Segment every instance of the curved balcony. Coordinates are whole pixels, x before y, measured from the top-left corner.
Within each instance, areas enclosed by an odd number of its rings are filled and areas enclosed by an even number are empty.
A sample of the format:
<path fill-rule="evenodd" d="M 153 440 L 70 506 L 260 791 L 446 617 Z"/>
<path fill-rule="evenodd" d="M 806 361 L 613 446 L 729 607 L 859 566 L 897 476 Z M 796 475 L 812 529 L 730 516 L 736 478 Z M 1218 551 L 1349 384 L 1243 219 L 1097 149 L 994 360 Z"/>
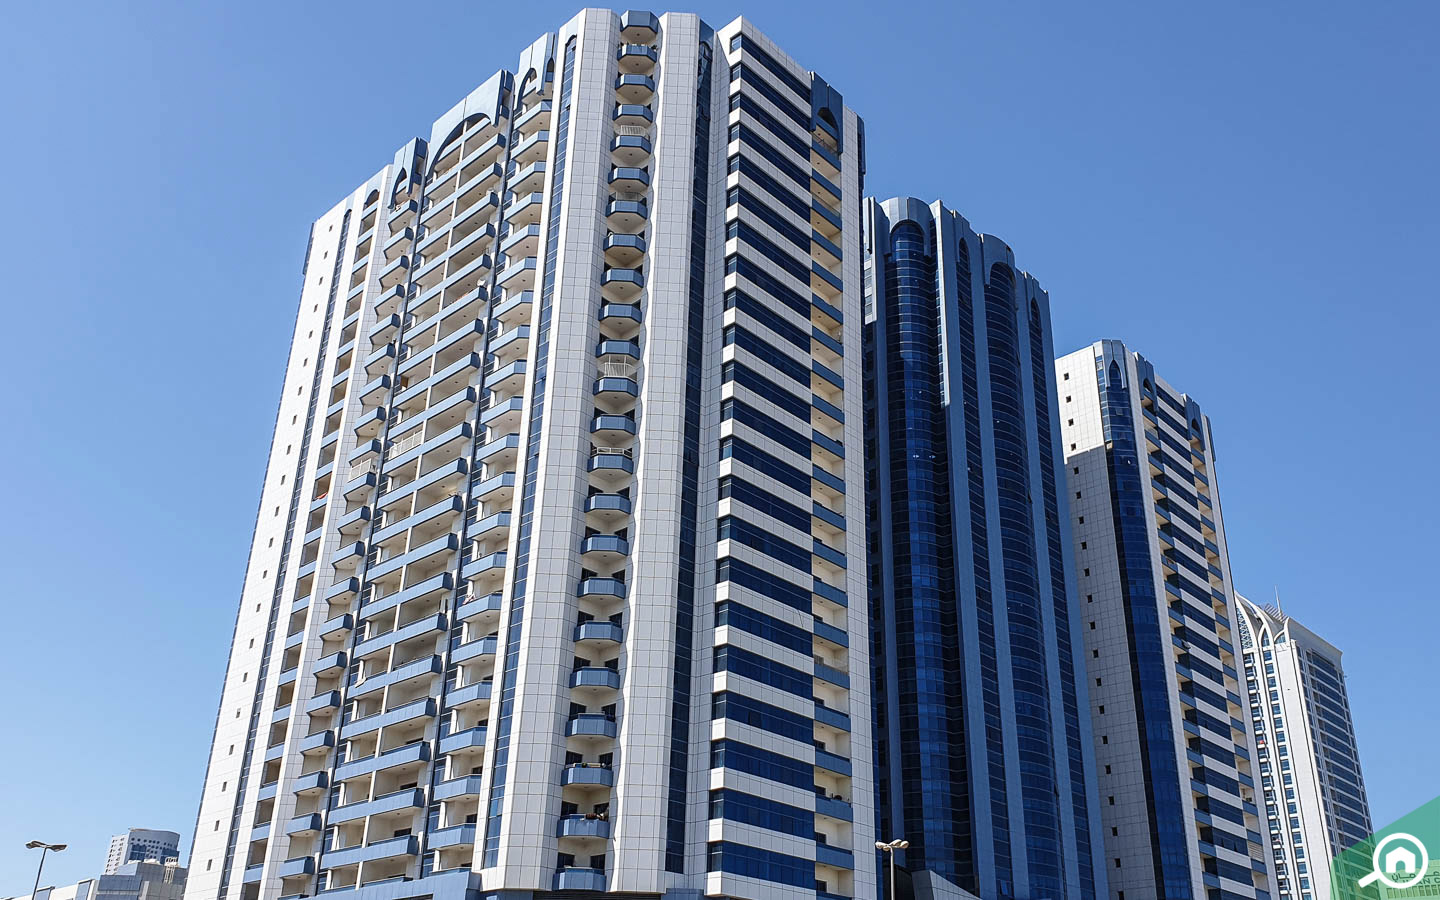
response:
<path fill-rule="evenodd" d="M 470 520 L 467 530 L 467 540 L 479 540 L 491 537 L 505 537 L 501 532 L 507 531 L 511 523 L 512 512 L 508 510 L 503 510 L 484 517 Z"/>
<path fill-rule="evenodd" d="M 394 200 L 389 208 L 387 223 L 392 234 L 411 223 L 413 217 L 419 213 L 419 202 L 414 199 L 408 199 L 401 195 Z"/>
<path fill-rule="evenodd" d="M 572 689 L 582 689 L 594 694 L 619 691 L 621 680 L 619 672 L 602 666 L 587 666 L 573 670 L 569 684 Z"/>
<path fill-rule="evenodd" d="M 518 192 L 543 190 L 547 169 L 545 161 L 538 161 L 522 168 L 516 169 L 512 168 L 511 177 L 506 187 L 510 190 Z"/>
<path fill-rule="evenodd" d="M 352 429 L 357 437 L 362 440 L 375 437 L 379 432 L 387 417 L 387 411 L 385 407 L 379 406 L 364 413 L 358 417 Z"/>
<path fill-rule="evenodd" d="M 643 316 L 639 306 L 627 304 L 603 303 L 598 314 L 602 332 L 607 341 L 611 339 L 629 341 L 638 335 Z"/>
<path fill-rule="evenodd" d="M 508 264 L 496 277 L 496 284 L 506 292 L 513 293 L 533 290 L 538 263 L 536 257 L 525 257 L 516 259 Z"/>
<path fill-rule="evenodd" d="M 312 835 L 320 832 L 323 828 L 322 816 L 318 813 L 307 813 L 294 816 L 288 822 L 284 831 L 288 835 L 295 836 Z"/>
<path fill-rule="evenodd" d="M 339 690 L 330 690 L 314 695 L 305 705 L 306 712 L 313 716 L 319 716 L 328 715 L 339 709 L 341 705 L 341 698 Z M 345 617 L 349 617 L 348 612 Z"/>
<path fill-rule="evenodd" d="M 483 409 L 480 419 L 480 424 L 496 433 L 506 434 L 519 431 L 521 423 L 521 417 L 524 407 L 523 397 L 518 396 L 497 400 L 492 397 L 490 404 Z"/>
<path fill-rule="evenodd" d="M 490 634 L 459 645 L 452 650 L 450 662 L 454 664 L 486 656 L 495 657 L 498 647 L 498 634 Z"/>
<path fill-rule="evenodd" d="M 571 717 L 566 726 L 566 737 L 614 739 L 618 732 L 617 724 L 614 719 L 602 714 L 588 713 L 583 713 Z"/>
<path fill-rule="evenodd" d="M 636 360 L 640 360 L 640 349 L 639 344 L 632 340 L 602 340 L 597 343 L 595 354 L 597 358 L 618 356 Z"/>
<path fill-rule="evenodd" d="M 373 458 L 351 467 L 347 475 L 341 493 L 347 500 L 363 499 L 378 482 L 378 464 Z"/>
<path fill-rule="evenodd" d="M 590 642 L 600 645 L 619 644 L 623 639 L 623 631 L 620 625 L 606 620 L 593 620 L 576 626 L 574 633 L 574 639 L 577 643 Z"/>
<path fill-rule="evenodd" d="M 536 191 L 529 194 L 516 196 L 510 199 L 503 212 L 502 217 L 512 228 L 539 223 L 544 207 L 543 201 L 544 193 Z"/>
<path fill-rule="evenodd" d="M 312 670 L 312 674 L 319 676 L 341 672 L 348 666 L 348 657 L 345 651 L 338 651 L 334 653 L 317 660 Z"/>
<path fill-rule="evenodd" d="M 633 504 L 629 498 L 619 494 L 598 493 L 587 497 L 584 507 L 586 518 L 586 525 L 604 531 L 613 531 L 629 518 L 633 510 Z"/>
<path fill-rule="evenodd" d="M 642 73 L 651 71 L 658 59 L 658 51 L 654 48 L 644 44 L 623 44 L 618 47 L 616 57 L 620 71 L 627 74 Z"/>
<path fill-rule="evenodd" d="M 617 75 L 614 84 L 614 88 L 618 97 L 626 104 L 645 104 L 649 102 L 655 92 L 655 81 L 651 76 L 643 74 L 630 74 L 622 73 Z"/>
<path fill-rule="evenodd" d="M 617 415 L 632 408 L 638 395 L 638 384 L 632 375 L 600 375 L 593 384 L 593 394 L 596 407 L 606 414 Z"/>
<path fill-rule="evenodd" d="M 646 11 L 629 10 L 620 14 L 620 34 L 622 39 L 629 43 L 638 43 L 653 40 L 659 33 L 659 19 L 654 13 Z"/>
<path fill-rule="evenodd" d="M 621 134 L 614 137 L 610 144 L 613 163 L 618 166 L 638 166 L 648 162 L 653 153 L 653 145 L 649 138 L 643 135 Z"/>
<path fill-rule="evenodd" d="M 486 726 L 482 725 L 477 727 L 454 733 L 441 738 L 438 749 L 441 754 L 452 755 L 475 749 L 482 749 L 486 746 L 487 730 Z"/>
<path fill-rule="evenodd" d="M 627 587 L 625 581 L 612 577 L 589 577 L 581 580 L 577 592 L 578 598 L 595 597 L 603 599 L 625 599 L 627 595 Z"/>
<path fill-rule="evenodd" d="M 536 255 L 542 229 L 539 223 L 518 228 L 512 229 L 503 236 L 499 248 L 500 252 L 508 259 L 522 258 Z"/>
<path fill-rule="evenodd" d="M 457 610 L 456 616 L 459 621 L 469 621 L 473 619 L 478 619 L 487 624 L 498 623 L 499 615 L 503 602 L 503 592 L 496 591 L 486 594 L 477 594 L 467 595 Z"/>
<path fill-rule="evenodd" d="M 629 451 L 607 451 L 603 448 L 596 448 L 596 452 L 590 458 L 587 464 L 587 470 L 598 485 L 602 487 L 617 488 L 629 483 L 634 473 L 634 461 Z"/>
<path fill-rule="evenodd" d="M 377 315 L 387 315 L 398 311 L 403 303 L 408 297 L 410 293 L 409 287 L 404 284 L 398 284 L 389 290 L 376 295 L 373 301 L 373 306 Z"/>
<path fill-rule="evenodd" d="M 489 593 L 500 587 L 503 581 L 507 560 L 507 550 L 500 550 L 481 556 L 473 556 L 468 548 L 466 554 L 462 555 L 462 577 L 471 582 L 473 590 L 479 593 Z"/>
<path fill-rule="evenodd" d="M 644 257 L 647 245 L 643 236 L 634 234 L 618 234 L 608 233 L 603 243 L 606 263 L 617 268 L 637 268 Z"/>
<path fill-rule="evenodd" d="M 549 127 L 552 120 L 553 101 L 549 99 L 542 99 L 523 109 L 517 107 L 513 122 L 513 126 L 518 133 L 525 134 L 533 133 L 540 128 Z M 527 92 L 526 100 L 534 95 Z"/>
<path fill-rule="evenodd" d="M 582 559 L 587 566 L 611 567 L 629 555 L 628 540 L 615 535 L 601 534 L 585 538 L 581 544 Z"/>
<path fill-rule="evenodd" d="M 512 151 L 511 163 L 523 166 L 544 160 L 548 152 L 549 132 L 542 130 L 526 137 L 517 143 Z"/>
<path fill-rule="evenodd" d="M 654 112 L 648 105 L 623 103 L 616 105 L 612 113 L 612 119 L 616 125 L 646 128 L 652 124 L 654 119 Z"/>
<path fill-rule="evenodd" d="M 415 261 L 407 256 L 401 256 L 383 267 L 380 277 L 380 285 L 382 290 L 389 290 L 407 279 L 410 271 Z M 615 115 L 618 115 L 618 107 Z"/>
<path fill-rule="evenodd" d="M 612 445 L 618 445 L 629 442 L 637 433 L 637 426 L 635 421 L 631 416 L 618 414 L 603 414 L 593 417 L 591 425 L 591 435 Z"/>
<path fill-rule="evenodd" d="M 602 295 L 606 301 L 618 303 L 634 303 L 640 295 L 645 285 L 644 273 L 639 269 L 625 268 L 608 268 L 603 272 L 601 280 Z"/>
<path fill-rule="evenodd" d="M 495 470 L 506 472 L 514 470 L 520 444 L 520 437 L 518 433 L 511 433 L 496 437 L 479 447 L 475 453 L 475 460 Z"/>
<path fill-rule="evenodd" d="M 512 362 L 494 369 L 485 374 L 484 386 L 488 391 L 514 394 L 523 388 L 527 371 L 527 359 L 518 359 Z"/>
<path fill-rule="evenodd" d="M 603 893 L 606 889 L 606 878 L 603 870 L 587 868 L 572 868 L 559 869 L 555 874 L 552 886 L 554 892 L 571 891 L 590 893 Z"/>
<path fill-rule="evenodd" d="M 286 859 L 276 867 L 276 874 L 282 878 L 313 875 L 315 870 L 315 860 L 311 855 Z"/>
<path fill-rule="evenodd" d="M 369 330 L 368 335 L 373 345 L 383 344 L 395 337 L 402 323 L 401 317 L 395 312 L 385 316 L 379 317 Z M 385 382 L 381 387 L 388 387 L 388 376 L 382 376 Z M 371 390 L 367 385 L 367 394 Z M 362 394 L 362 399 L 367 395 Z"/>
<path fill-rule="evenodd" d="M 533 291 L 523 291 L 504 294 L 495 308 L 493 314 L 494 319 L 507 328 L 529 323 L 534 299 Z"/>
<path fill-rule="evenodd" d="M 604 840 L 610 836 L 610 823 L 607 819 L 583 815 L 561 816 L 557 829 L 557 837 Z"/>
<path fill-rule="evenodd" d="M 597 764 L 580 764 L 568 766 L 562 772 L 561 782 L 563 786 L 576 786 L 611 787 L 614 783 L 614 770 L 610 767 Z"/>
<path fill-rule="evenodd" d="M 437 801 L 471 797 L 477 797 L 481 794 L 482 780 L 482 775 L 465 775 L 441 782 L 434 787 L 432 799 Z"/>
<path fill-rule="evenodd" d="M 649 172 L 646 168 L 623 166 L 613 167 L 608 177 L 608 182 L 612 189 L 619 191 L 642 192 L 648 189 L 651 181 Z"/>
<path fill-rule="evenodd" d="M 446 709 L 463 709 L 470 705 L 489 702 L 492 696 L 493 688 L 493 680 L 487 678 L 455 689 L 446 695 Z"/>
<path fill-rule="evenodd" d="M 607 202 L 605 215 L 612 229 L 619 232 L 636 233 L 641 229 L 648 218 L 648 205 L 644 199 L 614 198 Z"/>
<path fill-rule="evenodd" d="M 506 365 L 527 355 L 529 347 L 530 325 L 517 325 L 492 335 L 489 350 L 497 365 Z"/>
<path fill-rule="evenodd" d="M 372 517 L 372 509 L 368 506 L 361 506 L 339 517 L 336 523 L 336 528 L 340 534 L 348 538 L 355 538 L 361 534 Z"/>
<path fill-rule="evenodd" d="M 335 731 L 328 729 L 307 735 L 296 743 L 296 748 L 302 755 L 319 754 L 327 751 L 335 746 Z"/>
<path fill-rule="evenodd" d="M 431 849 L 438 849 L 473 845 L 475 842 L 476 824 L 463 824 L 430 831 L 427 846 Z"/>
<path fill-rule="evenodd" d="M 308 796 L 320 794 L 329 787 L 328 774 L 324 769 L 298 776 L 291 791 L 298 796 Z"/>

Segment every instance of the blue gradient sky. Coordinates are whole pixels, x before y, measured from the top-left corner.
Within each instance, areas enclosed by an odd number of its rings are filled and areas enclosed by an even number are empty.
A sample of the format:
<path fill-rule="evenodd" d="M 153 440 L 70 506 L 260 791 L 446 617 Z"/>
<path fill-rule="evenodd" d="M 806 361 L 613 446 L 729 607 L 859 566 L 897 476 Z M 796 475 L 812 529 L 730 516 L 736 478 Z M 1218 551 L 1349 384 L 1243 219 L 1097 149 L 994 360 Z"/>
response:
<path fill-rule="evenodd" d="M 870 192 L 943 198 L 981 230 L 1002 236 L 1050 291 L 1062 353 L 1104 337 L 1123 338 L 1212 415 L 1234 575 L 1242 592 L 1266 599 L 1278 585 L 1286 610 L 1344 648 L 1369 795 L 1381 823 L 1440 793 L 1440 714 L 1415 704 L 1437 687 L 1435 419 L 1436 246 L 1440 5 L 1429 3 L 1100 3 L 885 3 L 779 4 L 690 6 L 718 26 L 743 11 L 798 59 L 822 73 L 867 120 Z M 28 838 L 71 843 L 48 863 L 46 882 L 65 883 L 99 872 L 108 835 L 132 825 L 178 830 L 190 838 L 295 306 L 308 224 L 535 37 L 573 15 L 573 3 L 319 3 L 81 3 L 12 5 L 1 111 L 11 192 L 2 210 L 12 387 L 3 449 L 10 513 L 3 517 L 5 725 L 0 747 L 0 896 L 28 892 L 36 863 Z M 414 52 L 410 77 L 393 64 L 396 52 Z"/>

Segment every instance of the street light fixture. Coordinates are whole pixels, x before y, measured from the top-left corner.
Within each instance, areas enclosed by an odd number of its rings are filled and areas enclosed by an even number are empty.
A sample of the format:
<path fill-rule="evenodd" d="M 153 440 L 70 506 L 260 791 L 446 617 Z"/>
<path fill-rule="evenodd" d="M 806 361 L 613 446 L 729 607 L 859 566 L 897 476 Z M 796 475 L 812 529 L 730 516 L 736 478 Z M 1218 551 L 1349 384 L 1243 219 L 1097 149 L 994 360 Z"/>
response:
<path fill-rule="evenodd" d="M 42 853 L 39 864 L 37 868 L 37 874 L 34 887 L 32 890 L 31 900 L 36 900 L 35 895 L 37 894 L 44 862 L 46 854 L 51 851 L 58 852 L 62 851 L 66 848 L 67 844 L 48 844 L 40 841 L 32 840 L 25 845 L 27 849 L 41 849 Z"/>
<path fill-rule="evenodd" d="M 895 889 L 895 851 L 907 849 L 909 845 L 908 840 L 896 839 L 889 842 L 876 841 L 875 845 L 878 850 L 889 854 L 890 882 L 890 900 L 895 900 L 896 896 Z"/>

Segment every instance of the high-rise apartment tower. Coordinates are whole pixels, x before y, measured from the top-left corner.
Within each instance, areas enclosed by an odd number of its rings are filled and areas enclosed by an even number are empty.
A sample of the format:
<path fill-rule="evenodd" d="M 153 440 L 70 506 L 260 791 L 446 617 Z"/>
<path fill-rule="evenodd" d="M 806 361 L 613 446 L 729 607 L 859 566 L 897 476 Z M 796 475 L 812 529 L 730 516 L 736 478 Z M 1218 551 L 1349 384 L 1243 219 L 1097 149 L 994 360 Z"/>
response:
<path fill-rule="evenodd" d="M 1104 851 L 1110 894 L 1116 900 L 1233 900 L 1268 897 L 1272 866 L 1257 801 L 1255 748 L 1238 668 L 1237 607 L 1231 584 L 1210 424 L 1197 403 L 1157 377 L 1151 362 L 1116 341 L 1104 341 L 1058 359 L 1056 387 L 1077 573 L 1077 594 L 1094 737 Z"/>
<path fill-rule="evenodd" d="M 530 46 L 313 225 L 294 335 L 198 818 L 187 892 L 189 900 L 270 900 L 352 888 L 364 900 L 421 897 L 660 896 L 869 898 L 876 896 L 863 516 L 860 213 L 864 128 L 837 92 L 740 19 L 714 31 L 694 15 L 587 10 Z"/>
<path fill-rule="evenodd" d="M 1325 900 L 1331 896 L 1331 859 L 1370 836 L 1373 830 L 1341 661 L 1341 651 L 1275 606 L 1263 606 L 1238 595 L 1241 646 L 1265 812 L 1267 836 L 1275 865 L 1276 896 L 1285 900 Z"/>
<path fill-rule="evenodd" d="M 867 500 L 879 829 L 882 838 L 903 837 L 910 846 L 899 854 L 917 897 L 945 897 L 956 886 L 985 898 L 1092 898 L 1103 895 L 1105 873 L 1094 861 L 1100 841 L 1094 798 L 1094 767 L 1079 634 L 1053 380 L 1053 351 L 1048 297 L 999 238 L 975 233 L 963 217 L 937 203 L 902 198 L 866 204 L 866 294 L 865 333 Z"/>

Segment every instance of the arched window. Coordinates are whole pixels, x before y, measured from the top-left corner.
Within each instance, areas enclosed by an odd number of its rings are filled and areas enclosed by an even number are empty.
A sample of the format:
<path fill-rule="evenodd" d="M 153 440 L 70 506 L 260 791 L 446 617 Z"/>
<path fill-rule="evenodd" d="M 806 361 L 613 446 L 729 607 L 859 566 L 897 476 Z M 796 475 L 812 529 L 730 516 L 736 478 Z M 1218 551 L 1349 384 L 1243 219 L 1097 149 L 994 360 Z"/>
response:
<path fill-rule="evenodd" d="M 527 72 L 521 81 L 519 90 L 516 96 L 523 99 L 533 88 L 534 84 L 539 78 L 539 74 L 536 69 L 532 67 Z"/>

